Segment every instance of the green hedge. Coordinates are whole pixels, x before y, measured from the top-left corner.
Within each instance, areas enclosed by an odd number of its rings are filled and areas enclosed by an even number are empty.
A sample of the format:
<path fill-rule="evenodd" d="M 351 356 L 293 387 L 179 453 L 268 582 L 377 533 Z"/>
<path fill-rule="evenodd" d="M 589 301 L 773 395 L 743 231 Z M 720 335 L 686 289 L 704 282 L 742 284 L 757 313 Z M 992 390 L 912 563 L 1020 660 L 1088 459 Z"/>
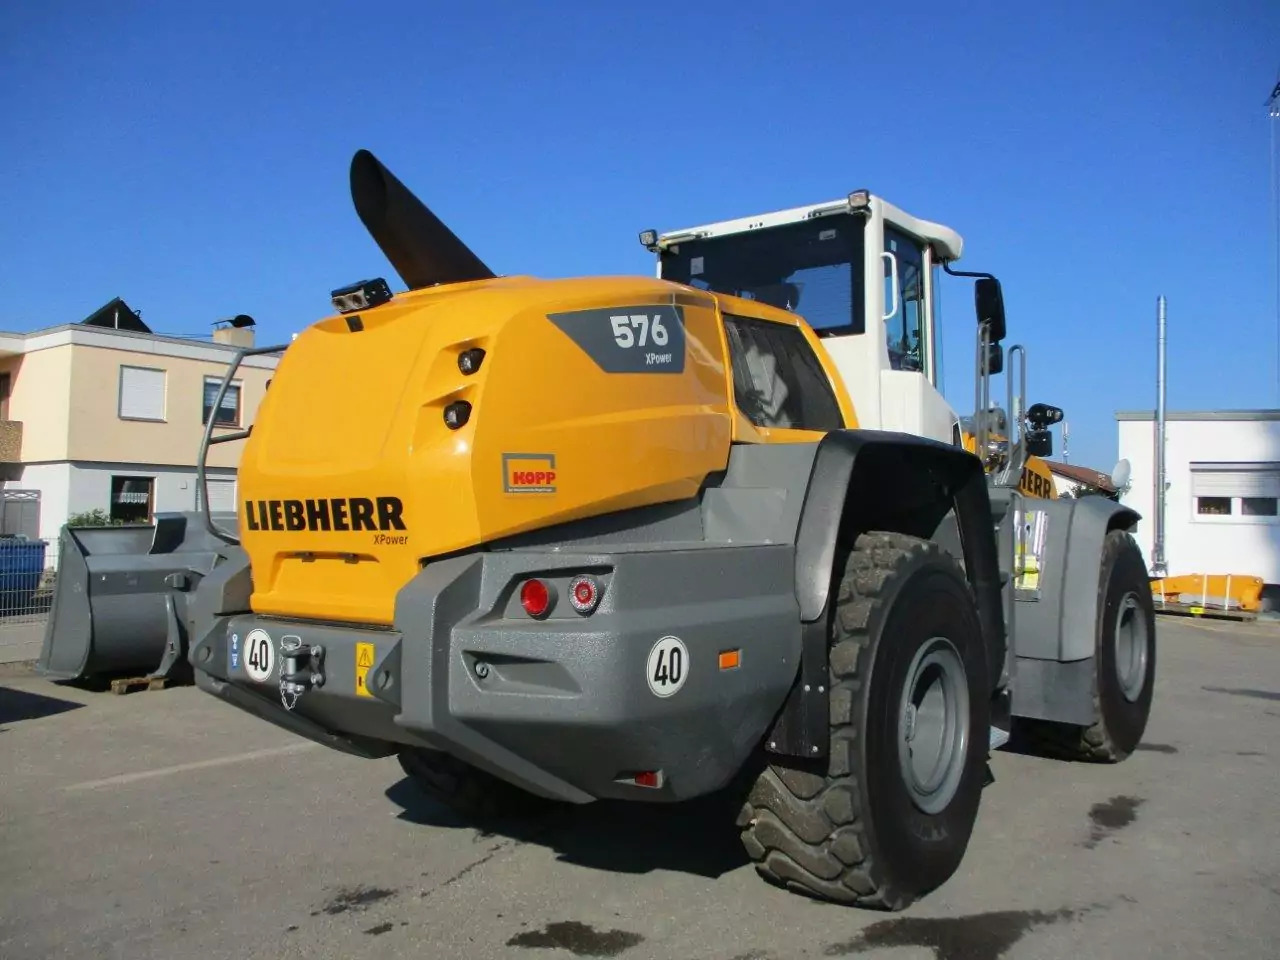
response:
<path fill-rule="evenodd" d="M 119 520 L 112 520 L 106 511 L 99 509 L 92 510 L 71 515 L 65 524 L 70 527 L 92 527 L 125 525 Z"/>

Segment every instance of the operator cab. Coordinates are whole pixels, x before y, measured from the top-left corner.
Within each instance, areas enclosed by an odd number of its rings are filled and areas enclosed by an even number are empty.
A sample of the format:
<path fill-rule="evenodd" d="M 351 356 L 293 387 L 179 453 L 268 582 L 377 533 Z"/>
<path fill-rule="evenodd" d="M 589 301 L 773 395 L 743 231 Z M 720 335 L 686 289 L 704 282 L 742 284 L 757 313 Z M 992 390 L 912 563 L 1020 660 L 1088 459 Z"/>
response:
<path fill-rule="evenodd" d="M 936 333 L 938 317 L 938 275 L 941 264 L 959 259 L 963 241 L 954 231 L 913 217 L 867 191 L 857 191 L 844 199 L 660 234 L 650 230 L 641 234 L 641 242 L 658 256 L 658 277 L 700 289 L 761 301 L 801 315 L 822 339 L 848 389 L 862 426 L 907 432 L 950 442 L 957 438 L 959 419 L 941 394 Z"/>

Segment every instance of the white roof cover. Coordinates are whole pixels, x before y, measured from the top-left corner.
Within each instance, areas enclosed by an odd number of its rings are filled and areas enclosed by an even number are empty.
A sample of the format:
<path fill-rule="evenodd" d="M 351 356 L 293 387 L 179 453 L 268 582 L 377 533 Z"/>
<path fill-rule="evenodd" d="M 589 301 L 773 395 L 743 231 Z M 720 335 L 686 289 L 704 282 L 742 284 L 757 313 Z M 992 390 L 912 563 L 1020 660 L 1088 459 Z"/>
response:
<path fill-rule="evenodd" d="M 659 244 L 664 246 L 696 237 L 703 238 L 722 236 L 807 220 L 816 216 L 853 212 L 848 197 L 842 199 L 729 220 L 659 234 Z M 963 241 L 959 234 L 945 226 L 914 217 L 879 197 L 871 194 L 869 203 L 881 209 L 886 221 L 928 243 L 940 259 L 948 261 L 958 260 L 962 256 Z"/>

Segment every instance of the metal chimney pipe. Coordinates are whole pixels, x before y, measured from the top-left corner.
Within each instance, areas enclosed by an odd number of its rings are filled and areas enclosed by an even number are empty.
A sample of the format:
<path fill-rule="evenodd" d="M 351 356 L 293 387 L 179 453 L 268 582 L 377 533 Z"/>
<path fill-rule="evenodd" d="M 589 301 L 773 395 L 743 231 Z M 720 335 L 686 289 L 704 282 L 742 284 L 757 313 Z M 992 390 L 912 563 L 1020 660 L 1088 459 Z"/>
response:
<path fill-rule="evenodd" d="M 1166 298 L 1161 294 L 1157 300 L 1157 399 L 1155 433 L 1155 525 L 1152 565 L 1155 577 L 1164 577 L 1167 572 L 1165 556 L 1165 504 L 1167 484 L 1165 451 L 1166 439 Z"/>

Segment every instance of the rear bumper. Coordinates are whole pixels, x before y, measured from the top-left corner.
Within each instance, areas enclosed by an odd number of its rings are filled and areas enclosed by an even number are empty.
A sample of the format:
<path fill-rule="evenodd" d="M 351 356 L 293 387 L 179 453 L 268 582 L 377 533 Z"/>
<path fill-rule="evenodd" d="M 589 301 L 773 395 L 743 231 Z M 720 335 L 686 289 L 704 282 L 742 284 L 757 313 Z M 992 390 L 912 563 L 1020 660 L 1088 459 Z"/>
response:
<path fill-rule="evenodd" d="M 202 689 L 260 717 L 330 747 L 365 756 L 381 756 L 408 745 L 442 750 L 539 795 L 578 803 L 605 797 L 674 801 L 713 791 L 726 784 L 760 742 L 787 694 L 799 664 L 800 628 L 792 576 L 794 557 L 789 545 L 648 550 L 590 555 L 518 551 L 470 554 L 427 566 L 398 595 L 394 629 L 385 630 L 237 614 L 221 614 L 193 626 L 190 659 Z M 288 710 L 280 691 L 281 641 L 285 636 L 322 649 L 323 685 L 306 690 Z M 663 637 L 678 637 L 688 655 L 680 688 L 668 696 L 657 696 L 648 683 L 651 651 Z M 545 620 L 532 620 L 519 608 L 518 586 L 534 574 L 558 588 L 559 599 Z M 579 572 L 595 573 L 603 585 L 600 607 L 588 617 L 577 614 L 567 601 L 566 583 Z M 248 676 L 244 643 L 252 631 L 264 631 L 275 653 L 270 675 L 260 684 Z M 660 787 L 638 787 L 627 778 L 641 771 L 661 771 Z M 739 650 L 738 666 L 721 670 L 720 653 Z"/>

